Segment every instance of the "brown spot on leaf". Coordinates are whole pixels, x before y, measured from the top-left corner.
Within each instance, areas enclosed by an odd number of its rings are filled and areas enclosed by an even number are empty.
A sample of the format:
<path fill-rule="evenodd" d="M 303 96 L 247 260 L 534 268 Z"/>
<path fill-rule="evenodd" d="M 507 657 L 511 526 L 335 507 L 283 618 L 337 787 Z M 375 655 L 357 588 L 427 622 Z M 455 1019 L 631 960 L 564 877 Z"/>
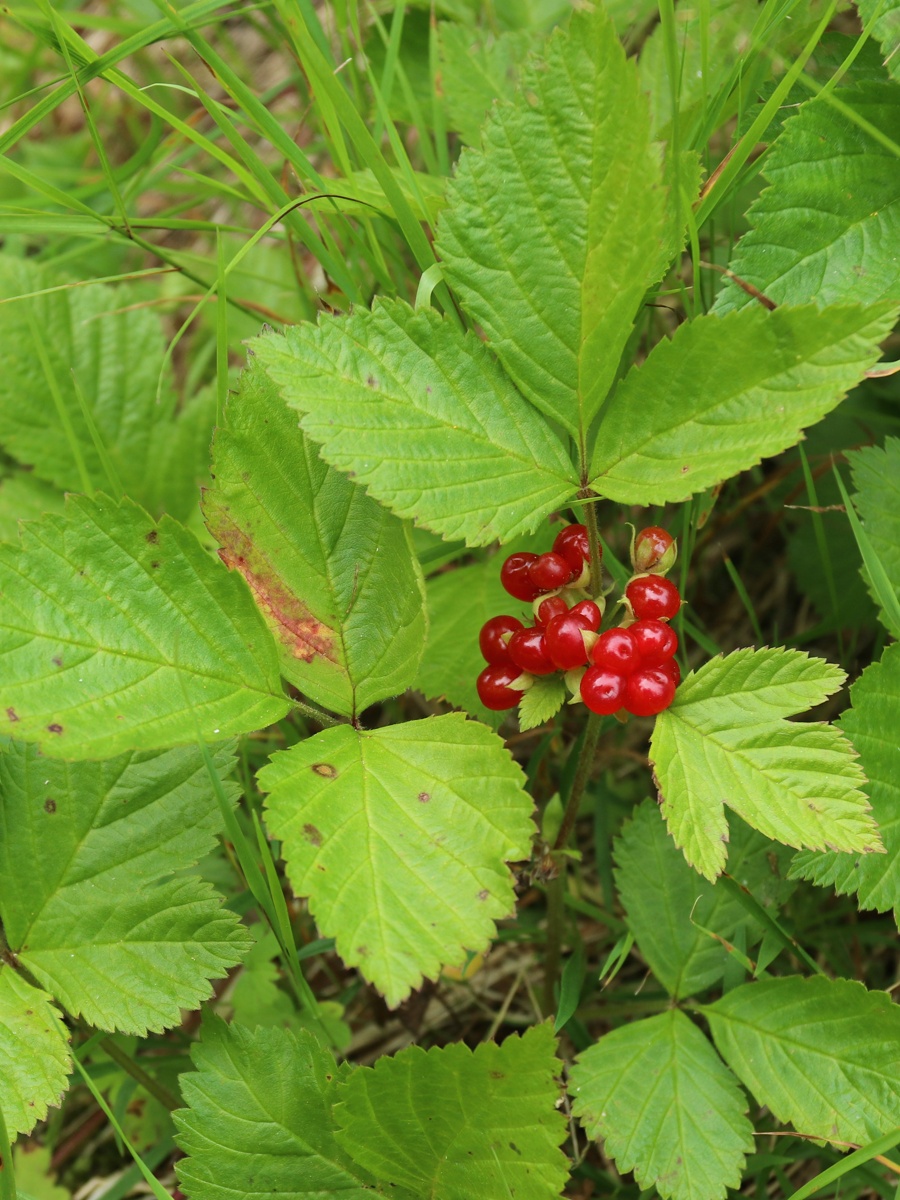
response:
<path fill-rule="evenodd" d="M 55 813 L 57 809 L 57 805 L 55 800 L 49 797 L 45 800 L 44 809 L 49 815 Z"/>
<path fill-rule="evenodd" d="M 303 826 L 303 832 L 306 839 L 313 845 L 319 847 L 322 843 L 322 836 L 321 832 L 315 825 L 308 823 Z"/>
<path fill-rule="evenodd" d="M 505 1078 L 505 1073 L 500 1071 L 494 1070 L 490 1070 L 490 1076 L 495 1079 L 501 1079 Z"/>
<path fill-rule="evenodd" d="M 377 388 L 377 382 L 374 377 L 370 374 L 367 378 L 367 386 L 371 388 Z"/>
<path fill-rule="evenodd" d="M 19 721 L 20 718 L 13 707 L 8 707 L 6 711 L 9 721 L 14 723 Z"/>
<path fill-rule="evenodd" d="M 63 733 L 63 725 L 56 723 L 54 723 L 47 726 L 47 731 L 58 735 Z"/>
<path fill-rule="evenodd" d="M 312 765 L 313 772 L 325 778 L 333 779 L 338 776 L 338 770 L 331 764 L 320 762 Z"/>
<path fill-rule="evenodd" d="M 423 792 L 418 793 L 418 798 L 419 802 L 424 803 L 428 803 L 431 797 L 429 792 Z"/>
<path fill-rule="evenodd" d="M 362 957 L 367 957 L 369 952 L 367 946 L 363 945 L 357 947 L 357 953 Z"/>
<path fill-rule="evenodd" d="M 510 1141 L 508 1144 L 510 1149 L 521 1157 L 522 1152 L 514 1142 Z"/>
<path fill-rule="evenodd" d="M 487 889 L 483 889 L 477 894 L 477 898 L 481 901 L 486 901 L 489 897 L 489 892 Z"/>
<path fill-rule="evenodd" d="M 54 656 L 51 661 L 52 661 L 54 665 L 60 668 L 63 666 L 63 659 L 59 656 Z"/>
<path fill-rule="evenodd" d="M 153 569 L 157 569 L 161 566 L 160 565 L 159 561 L 152 561 L 150 565 L 152 570 Z"/>
<path fill-rule="evenodd" d="M 159 535 L 157 530 L 153 529 L 148 532 L 145 536 L 145 541 L 151 544 L 157 544 L 159 540 Z"/>
<path fill-rule="evenodd" d="M 294 657 L 308 663 L 318 657 L 337 663 L 338 659 L 335 643 L 335 631 L 314 616 L 307 606 L 286 586 L 273 567 L 245 532 L 230 524 L 226 525 L 223 513 L 211 514 L 210 529 L 220 542 L 219 556 L 228 568 L 240 572 L 250 587 L 257 605 L 278 639 Z"/>

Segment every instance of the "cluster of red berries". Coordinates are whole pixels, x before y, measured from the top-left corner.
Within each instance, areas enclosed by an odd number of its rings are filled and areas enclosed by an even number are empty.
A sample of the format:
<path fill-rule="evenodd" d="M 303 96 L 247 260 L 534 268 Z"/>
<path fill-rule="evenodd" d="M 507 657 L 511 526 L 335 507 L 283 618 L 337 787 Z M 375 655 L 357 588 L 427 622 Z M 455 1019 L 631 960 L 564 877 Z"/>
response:
<path fill-rule="evenodd" d="M 519 552 L 507 557 L 501 569 L 501 582 L 510 596 L 533 605 L 533 622 L 530 626 L 510 615 L 495 616 L 483 625 L 478 643 L 488 665 L 476 680 L 479 697 L 486 707 L 498 711 L 515 707 L 536 677 L 562 671 L 571 692 L 597 714 L 614 714 L 622 710 L 637 716 L 653 716 L 671 705 L 681 675 L 675 656 L 679 640 L 668 622 L 679 610 L 682 601 L 676 586 L 664 576 L 675 562 L 676 546 L 670 534 L 656 526 L 645 529 L 632 540 L 631 559 L 634 575 L 626 586 L 623 600 L 624 616 L 619 626 L 600 633 L 606 598 L 590 599 L 585 591 L 590 581 L 590 548 L 586 526 L 572 523 L 557 535 L 551 551 L 541 555 Z"/>

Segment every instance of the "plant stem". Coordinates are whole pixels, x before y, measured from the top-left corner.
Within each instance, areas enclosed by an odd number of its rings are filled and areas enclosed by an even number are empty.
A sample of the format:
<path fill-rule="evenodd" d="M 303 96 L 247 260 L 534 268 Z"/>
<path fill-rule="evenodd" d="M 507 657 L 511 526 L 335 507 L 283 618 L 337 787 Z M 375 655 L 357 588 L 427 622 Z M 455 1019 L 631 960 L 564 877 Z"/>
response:
<path fill-rule="evenodd" d="M 604 719 L 597 714 L 590 712 L 575 775 L 567 801 L 563 819 L 553 849 L 560 850 L 566 845 L 573 829 L 580 805 L 581 799 L 592 772 L 597 745 Z"/>
<path fill-rule="evenodd" d="M 182 1107 L 182 1102 L 167 1088 L 142 1069 L 133 1058 L 122 1050 L 111 1037 L 101 1039 L 100 1046 L 104 1052 L 142 1087 L 170 1111 Z"/>
<path fill-rule="evenodd" d="M 306 719 L 315 721 L 324 727 L 331 727 L 346 723 L 316 706 L 304 701 L 293 699 L 292 702 L 294 708 Z"/>
<path fill-rule="evenodd" d="M 564 900 L 566 888 L 566 865 L 563 861 L 556 877 L 548 881 L 546 889 L 547 911 L 547 923 L 544 962 L 543 1013 L 545 1017 L 556 1011 L 555 989 L 560 973 L 562 943 L 565 931 L 565 907 Z"/>

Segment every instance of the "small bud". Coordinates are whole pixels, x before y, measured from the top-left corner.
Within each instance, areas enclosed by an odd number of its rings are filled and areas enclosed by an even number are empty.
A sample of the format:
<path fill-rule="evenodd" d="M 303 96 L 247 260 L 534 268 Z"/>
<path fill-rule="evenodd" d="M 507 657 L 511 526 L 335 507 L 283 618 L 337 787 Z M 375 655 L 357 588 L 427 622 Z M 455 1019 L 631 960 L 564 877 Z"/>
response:
<path fill-rule="evenodd" d="M 639 532 L 632 540 L 631 559 L 633 570 L 638 573 L 666 574 L 675 563 L 677 556 L 677 544 L 667 531 L 659 527 L 648 527 Z"/>

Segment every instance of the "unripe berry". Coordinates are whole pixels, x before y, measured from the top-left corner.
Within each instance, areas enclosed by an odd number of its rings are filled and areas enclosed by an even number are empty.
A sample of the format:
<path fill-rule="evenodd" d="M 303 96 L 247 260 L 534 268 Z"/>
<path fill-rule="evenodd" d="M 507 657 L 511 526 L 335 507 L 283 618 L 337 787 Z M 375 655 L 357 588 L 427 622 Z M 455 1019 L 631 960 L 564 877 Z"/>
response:
<path fill-rule="evenodd" d="M 493 664 L 487 666 L 477 678 L 476 686 L 479 697 L 484 706 L 494 711 L 501 711 L 515 707 L 521 699 L 523 693 L 532 681 L 515 664 Z"/>
<path fill-rule="evenodd" d="M 646 667 L 641 669 L 629 676 L 625 689 L 624 707 L 635 716 L 649 716 L 659 714 L 671 704 L 675 694 L 676 685 L 670 674 L 664 669 L 657 667 Z"/>
<path fill-rule="evenodd" d="M 539 594 L 539 590 L 530 579 L 529 572 L 530 565 L 537 560 L 538 555 L 528 552 L 516 552 L 509 556 L 502 565 L 500 573 L 500 581 L 505 590 L 515 598 L 530 603 Z"/>
<path fill-rule="evenodd" d="M 529 565 L 528 572 L 531 581 L 538 592 L 550 591 L 564 586 L 571 579 L 573 572 L 567 560 L 560 555 L 551 551 L 541 555 Z"/>
<path fill-rule="evenodd" d="M 507 644 L 512 634 L 523 628 L 522 622 L 515 617 L 504 615 L 500 615 L 487 621 L 482 628 L 479 635 L 479 646 L 482 655 L 489 664 L 508 663 L 512 661 L 509 656 Z"/>
<path fill-rule="evenodd" d="M 663 575 L 674 565 L 677 557 L 677 547 L 675 541 L 667 531 L 659 527 L 648 527 L 637 534 L 632 543 L 631 558 L 633 568 L 636 573 L 650 572 Z"/>
<path fill-rule="evenodd" d="M 567 560 L 575 576 L 581 575 L 585 562 L 590 562 L 590 548 L 587 528 L 581 524 L 572 524 L 567 526 L 557 534 L 553 544 L 553 551 Z"/>
<path fill-rule="evenodd" d="M 660 666 L 673 657 L 678 647 L 678 638 L 674 629 L 664 621 L 646 618 L 637 621 L 626 630 L 631 636 L 639 652 L 642 666 Z"/>
<path fill-rule="evenodd" d="M 593 666 L 586 670 L 581 682 L 581 698 L 590 710 L 601 715 L 610 715 L 621 709 L 626 689 L 626 679 L 624 675 L 601 667 Z"/>
<path fill-rule="evenodd" d="M 681 605 L 681 599 L 677 588 L 674 583 L 660 576 L 646 575 L 632 579 L 627 586 L 625 593 L 636 619 L 668 619 L 676 615 Z"/>
<path fill-rule="evenodd" d="M 631 635 L 631 629 L 619 629 L 608 629 L 601 635 L 593 649 L 591 656 L 593 663 L 599 667 L 625 675 L 629 674 L 642 664 L 637 644 Z"/>
<path fill-rule="evenodd" d="M 514 633 L 508 644 L 509 656 L 514 664 L 533 675 L 544 675 L 551 674 L 557 669 L 547 652 L 543 627 L 526 627 Z"/>

